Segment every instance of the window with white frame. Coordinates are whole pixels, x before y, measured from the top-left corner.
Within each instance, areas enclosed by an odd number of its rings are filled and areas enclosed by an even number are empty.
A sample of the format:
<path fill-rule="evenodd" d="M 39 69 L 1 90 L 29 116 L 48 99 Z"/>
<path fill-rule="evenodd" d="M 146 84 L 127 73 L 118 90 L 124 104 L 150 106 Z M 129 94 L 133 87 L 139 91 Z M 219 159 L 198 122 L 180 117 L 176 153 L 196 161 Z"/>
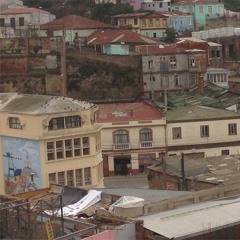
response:
<path fill-rule="evenodd" d="M 196 76 L 194 74 L 190 74 L 192 75 L 189 75 L 189 86 L 192 87 L 196 85 Z"/>
<path fill-rule="evenodd" d="M 114 133 L 114 139 L 115 149 L 122 149 L 129 148 L 129 135 L 128 131 L 124 130 L 116 130 Z"/>
<path fill-rule="evenodd" d="M 143 128 L 145 129 L 141 129 L 140 132 L 140 143 L 141 147 L 152 147 L 152 130 L 148 128 Z"/>
<path fill-rule="evenodd" d="M 146 25 L 146 20 L 144 18 L 142 21 L 142 26 L 145 27 Z"/>
<path fill-rule="evenodd" d="M 9 128 L 18 129 L 22 129 L 22 126 L 19 118 L 15 117 L 10 117 L 8 121 L 9 123 Z"/>
<path fill-rule="evenodd" d="M 210 15 L 213 11 L 213 10 L 212 6 L 208 6 L 208 12 Z"/>
<path fill-rule="evenodd" d="M 152 27 L 153 25 L 153 20 L 151 19 L 149 19 L 149 26 Z"/>
<path fill-rule="evenodd" d="M 83 186 L 83 169 L 76 169 L 75 172 L 76 183 L 76 187 L 80 187 Z"/>
<path fill-rule="evenodd" d="M 189 6 L 189 13 L 193 13 L 193 6 Z"/>
<path fill-rule="evenodd" d="M 49 176 L 49 184 L 56 184 L 57 182 L 56 177 L 56 173 L 50 173 Z"/>
<path fill-rule="evenodd" d="M 74 179 L 73 170 L 68 170 L 66 173 L 67 186 L 74 186 Z"/>
<path fill-rule="evenodd" d="M 173 127 L 172 130 L 172 135 L 173 139 L 181 139 L 182 137 L 181 131 L 181 127 Z"/>
<path fill-rule="evenodd" d="M 85 137 L 81 138 L 78 138 L 62 140 L 47 142 L 46 146 L 47 150 L 47 160 L 52 161 L 50 160 L 68 159 L 74 157 L 76 157 L 86 155 L 90 155 L 90 141 L 89 137 Z"/>
<path fill-rule="evenodd" d="M 176 57 L 174 56 L 175 57 L 170 57 L 170 66 L 172 67 L 176 67 Z"/>
<path fill-rule="evenodd" d="M 199 6 L 199 13 L 203 13 L 203 6 Z"/>
<path fill-rule="evenodd" d="M 228 124 L 228 134 L 231 135 L 237 135 L 237 124 L 235 123 L 230 123 L 232 124 Z"/>
<path fill-rule="evenodd" d="M 207 125 L 203 125 L 201 126 L 200 127 L 200 136 L 203 137 L 209 137 L 209 126 Z"/>
<path fill-rule="evenodd" d="M 63 170 L 62 172 L 58 172 L 58 184 L 63 185 L 65 185 L 65 173 Z"/>
<path fill-rule="evenodd" d="M 84 168 L 84 182 L 86 186 L 89 185 L 93 184 L 92 183 L 91 178 L 91 169 L 89 166 L 88 168 Z"/>

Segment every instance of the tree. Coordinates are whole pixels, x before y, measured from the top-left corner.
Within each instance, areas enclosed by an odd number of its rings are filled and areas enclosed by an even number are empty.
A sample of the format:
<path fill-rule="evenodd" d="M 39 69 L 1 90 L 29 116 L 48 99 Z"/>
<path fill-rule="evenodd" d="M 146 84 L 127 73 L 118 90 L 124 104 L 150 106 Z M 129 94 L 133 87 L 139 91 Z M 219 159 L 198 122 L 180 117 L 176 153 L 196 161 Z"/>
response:
<path fill-rule="evenodd" d="M 226 9 L 236 12 L 239 12 L 240 10 L 240 0 L 224 0 L 224 4 Z"/>
<path fill-rule="evenodd" d="M 174 28 L 168 28 L 167 30 L 166 28 L 165 35 L 166 35 L 164 41 L 168 43 L 172 43 L 176 42 L 177 37 L 178 39 L 178 34 Z"/>
<path fill-rule="evenodd" d="M 122 3 L 117 4 L 109 3 L 102 3 L 98 4 L 91 9 L 91 12 L 90 17 L 95 20 L 107 23 L 111 23 L 111 17 L 118 14 L 128 13 L 132 13 L 133 12 L 133 8 L 130 6 L 126 4 L 120 4 Z"/>

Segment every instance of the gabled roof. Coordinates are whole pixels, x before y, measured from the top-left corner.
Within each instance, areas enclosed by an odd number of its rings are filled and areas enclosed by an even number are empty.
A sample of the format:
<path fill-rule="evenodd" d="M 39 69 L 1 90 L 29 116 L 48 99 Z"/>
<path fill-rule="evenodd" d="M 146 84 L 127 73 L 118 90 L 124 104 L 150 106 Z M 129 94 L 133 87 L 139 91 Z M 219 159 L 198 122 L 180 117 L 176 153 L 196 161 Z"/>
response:
<path fill-rule="evenodd" d="M 164 116 L 162 112 L 156 107 L 155 107 L 143 102 L 135 102 L 135 103 L 103 104 L 98 104 L 99 110 L 99 112 L 97 118 L 97 122 L 101 123 L 106 122 L 111 122 L 128 121 L 149 120 L 155 120 L 164 118 Z"/>
<path fill-rule="evenodd" d="M 9 94 L 0 93 L 0 112 L 4 112 L 35 115 L 41 114 L 62 113 L 72 112 L 81 110 L 88 109 L 96 105 L 86 102 L 80 101 L 65 97 L 55 96 L 43 95 L 23 94 L 19 94 L 15 93 Z"/>
<path fill-rule="evenodd" d="M 179 5 L 187 5 L 192 4 L 190 5 L 199 4 L 224 4 L 219 2 L 220 1 L 212 0 L 184 0 L 182 1 L 177 2 L 173 4 L 172 5 L 172 6 Z"/>
<path fill-rule="evenodd" d="M 15 8 L 10 8 L 5 10 L 1 12 L 0 11 L 0 15 L 7 15 L 20 14 L 24 14 L 39 13 L 48 13 L 47 11 L 40 9 L 36 8 L 22 7 L 17 7 Z"/>
<path fill-rule="evenodd" d="M 67 15 L 65 16 L 57 19 L 51 22 L 41 25 L 41 29 L 85 29 L 102 29 L 113 28 L 113 26 L 108 24 L 107 24 L 97 21 L 90 19 L 77 15 Z"/>
<path fill-rule="evenodd" d="M 159 17 L 166 18 L 166 16 L 161 13 L 163 12 L 152 11 L 146 11 L 148 12 L 134 13 L 119 14 L 112 17 L 113 18 L 144 18 L 148 17 L 150 18 L 155 17 Z"/>
<path fill-rule="evenodd" d="M 183 48 L 178 47 L 176 44 L 172 44 L 168 45 L 150 45 L 142 46 L 140 47 L 140 51 L 143 55 L 146 54 L 148 55 L 149 54 L 155 55 L 160 54 L 173 54 L 182 53 L 186 53 L 186 50 Z"/>
<path fill-rule="evenodd" d="M 123 30 L 111 29 L 113 30 L 97 31 L 96 31 L 90 35 L 87 39 L 88 44 L 110 44 L 117 43 L 115 44 L 128 43 L 149 44 L 154 44 L 158 43 L 156 41 L 152 39 L 139 34 L 134 32 L 130 30 Z"/>

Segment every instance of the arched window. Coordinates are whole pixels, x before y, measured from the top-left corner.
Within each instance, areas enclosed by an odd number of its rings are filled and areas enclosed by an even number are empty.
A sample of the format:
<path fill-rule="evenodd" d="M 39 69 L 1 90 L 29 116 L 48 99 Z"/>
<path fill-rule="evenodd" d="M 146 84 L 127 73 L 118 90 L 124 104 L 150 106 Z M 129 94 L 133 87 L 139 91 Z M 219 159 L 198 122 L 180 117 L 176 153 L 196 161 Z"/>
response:
<path fill-rule="evenodd" d="M 115 149 L 128 149 L 129 147 L 129 135 L 128 131 L 124 130 L 116 130 L 114 133 L 114 143 Z"/>
<path fill-rule="evenodd" d="M 22 129 L 22 126 L 19 118 L 15 117 L 10 117 L 9 120 L 9 128 L 18 129 Z"/>
<path fill-rule="evenodd" d="M 152 140 L 153 142 L 152 134 L 152 130 L 148 128 L 143 128 L 145 129 L 140 130 L 140 146 L 143 147 L 152 147 Z"/>

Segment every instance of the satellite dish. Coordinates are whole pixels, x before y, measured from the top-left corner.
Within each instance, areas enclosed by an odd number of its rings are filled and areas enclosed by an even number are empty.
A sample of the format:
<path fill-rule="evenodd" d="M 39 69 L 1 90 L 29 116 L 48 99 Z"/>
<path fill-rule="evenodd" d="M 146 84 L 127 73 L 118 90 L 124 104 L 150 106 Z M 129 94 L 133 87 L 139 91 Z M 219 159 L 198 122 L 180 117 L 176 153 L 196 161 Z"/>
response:
<path fill-rule="evenodd" d="M 159 45 L 159 49 L 160 47 L 161 49 L 165 47 L 163 45 Z"/>

